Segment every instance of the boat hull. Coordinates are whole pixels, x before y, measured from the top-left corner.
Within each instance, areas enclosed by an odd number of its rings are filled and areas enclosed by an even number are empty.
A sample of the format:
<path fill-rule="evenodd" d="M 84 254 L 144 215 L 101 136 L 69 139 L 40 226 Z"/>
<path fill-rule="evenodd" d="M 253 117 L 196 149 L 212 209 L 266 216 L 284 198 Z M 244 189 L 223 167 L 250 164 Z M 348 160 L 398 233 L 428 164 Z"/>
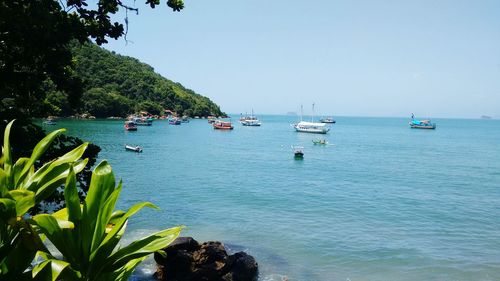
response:
<path fill-rule="evenodd" d="M 214 129 L 221 130 L 233 130 L 233 129 L 232 125 L 231 127 L 219 126 L 214 125 L 214 127 L 213 125 Z"/>
<path fill-rule="evenodd" d="M 244 126 L 261 126 L 261 123 L 249 122 L 243 121 L 240 123 Z"/>
<path fill-rule="evenodd" d="M 436 127 L 436 125 L 410 125 L 410 128 L 415 129 L 435 129 Z"/>
<path fill-rule="evenodd" d="M 125 148 L 126 151 L 128 151 L 140 153 L 142 152 L 142 148 L 138 147 L 135 147 L 126 145 Z"/>
<path fill-rule="evenodd" d="M 309 133 L 320 134 L 324 134 L 328 133 L 329 129 L 319 129 L 305 128 L 301 128 L 295 127 L 295 130 L 298 132 Z"/>

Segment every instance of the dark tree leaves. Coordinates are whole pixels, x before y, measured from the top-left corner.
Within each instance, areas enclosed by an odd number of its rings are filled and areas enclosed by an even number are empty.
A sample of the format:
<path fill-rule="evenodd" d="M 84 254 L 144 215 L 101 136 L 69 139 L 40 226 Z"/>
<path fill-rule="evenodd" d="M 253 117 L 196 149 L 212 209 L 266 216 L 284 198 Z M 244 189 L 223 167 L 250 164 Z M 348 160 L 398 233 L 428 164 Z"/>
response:
<path fill-rule="evenodd" d="M 81 44 L 91 38 L 99 45 L 107 43 L 107 38 L 117 39 L 124 35 L 124 27 L 122 23 L 114 21 L 109 17 L 121 10 L 138 12 L 138 9 L 128 5 L 122 0 L 99 0 L 96 5 L 88 5 L 87 0 L 70 0 L 66 1 L 46 0 L 0 0 L 0 112 L 14 106 L 25 115 L 32 116 L 43 116 L 47 111 L 43 105 L 46 93 L 43 89 L 43 85 L 49 80 L 55 85 L 56 89 L 68 95 L 68 100 L 72 106 L 78 104 L 82 91 L 81 81 L 74 75 L 72 57 L 68 44 L 75 39 Z M 183 7 L 183 2 L 179 0 L 170 0 L 166 3 L 174 11 L 180 11 Z M 159 0 L 145 0 L 152 7 L 159 4 Z"/>

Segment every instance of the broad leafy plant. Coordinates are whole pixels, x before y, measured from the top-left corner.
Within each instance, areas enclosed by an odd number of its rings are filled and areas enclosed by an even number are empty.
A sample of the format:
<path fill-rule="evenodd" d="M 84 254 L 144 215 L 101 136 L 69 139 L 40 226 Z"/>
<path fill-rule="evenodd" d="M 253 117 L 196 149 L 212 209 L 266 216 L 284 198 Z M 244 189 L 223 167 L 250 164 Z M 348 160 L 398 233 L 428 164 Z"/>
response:
<path fill-rule="evenodd" d="M 33 277 L 45 276 L 54 279 L 62 277 L 66 280 L 127 280 L 137 265 L 145 259 L 149 254 L 159 251 L 169 245 L 180 233 L 182 226 L 175 227 L 158 232 L 134 242 L 124 247 L 117 248 L 120 240 L 125 231 L 128 219 L 144 207 L 157 207 L 149 202 L 138 203 L 125 212 L 120 210 L 114 211 L 115 205 L 122 188 L 121 182 L 115 187 L 115 179 L 111 167 L 107 162 L 103 161 L 94 169 L 88 194 L 82 206 L 79 202 L 77 192 L 75 175 L 72 171 L 67 179 L 64 193 L 67 207 L 51 215 L 42 214 L 32 217 L 36 224 L 62 255 L 63 259 L 55 258 L 55 255 L 47 251 L 38 253 L 39 263 L 33 268 Z"/>
<path fill-rule="evenodd" d="M 180 233 L 182 226 L 163 230 L 136 241 L 124 247 L 119 247 L 119 243 L 125 231 L 128 219 L 144 207 L 158 208 L 150 202 L 144 202 L 134 205 L 126 212 L 114 209 L 122 187 L 121 182 L 117 185 L 110 165 L 104 160 L 93 171 L 89 189 L 85 200 L 82 205 L 78 195 L 76 174 L 85 167 L 87 160 L 81 158 L 87 146 L 85 143 L 66 154 L 44 165 L 35 172 L 35 165 L 40 157 L 47 149 L 57 135 L 61 134 L 64 130 L 58 130 L 49 134 L 34 147 L 31 158 L 20 158 L 13 164 L 9 138 L 12 122 L 6 127 L 0 169 L 0 280 L 86 280 L 127 280 L 139 263 L 146 259 L 148 255 L 169 245 Z M 28 211 L 64 184 L 65 208 L 53 214 L 40 214 L 30 217 Z M 45 237 L 57 250 L 49 250 L 44 241 Z"/>
<path fill-rule="evenodd" d="M 23 275 L 31 263 L 36 251 L 46 249 L 40 238 L 29 222 L 28 211 L 52 193 L 58 187 L 64 184 L 70 171 L 79 172 L 85 167 L 87 160 L 80 160 L 88 144 L 83 144 L 62 156 L 45 164 L 39 169 L 35 171 L 35 165 L 39 159 L 48 148 L 55 138 L 65 130 L 57 130 L 49 134 L 36 145 L 29 158 L 19 158 L 14 164 L 9 137 L 14 120 L 7 125 L 5 130 L 2 157 L 0 163 L 0 279 L 5 278 L 9 279 Z"/>

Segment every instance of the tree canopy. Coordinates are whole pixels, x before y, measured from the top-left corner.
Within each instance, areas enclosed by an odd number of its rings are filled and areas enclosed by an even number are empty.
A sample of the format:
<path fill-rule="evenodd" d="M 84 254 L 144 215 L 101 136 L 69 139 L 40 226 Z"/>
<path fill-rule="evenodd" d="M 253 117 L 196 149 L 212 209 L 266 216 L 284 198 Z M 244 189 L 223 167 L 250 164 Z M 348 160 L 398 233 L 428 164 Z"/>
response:
<path fill-rule="evenodd" d="M 80 112 L 89 113 L 97 117 L 122 116 L 135 111 L 147 111 L 153 114 L 160 114 L 165 108 L 181 114 L 194 116 L 223 115 L 219 107 L 206 97 L 200 95 L 178 83 L 169 80 L 154 72 L 152 67 L 133 58 L 116 54 L 93 44 L 74 44 L 71 49 L 74 56 L 76 74 L 84 81 L 84 92 Z M 57 93 L 53 99 L 51 93 L 48 98 L 53 100 L 54 107 L 64 107 L 67 101 L 57 99 Z"/>
<path fill-rule="evenodd" d="M 138 9 L 127 4 L 136 1 L 112 0 L 100 0 L 95 4 L 89 5 L 87 0 L 0 0 L 0 112 L 15 108 L 25 115 L 32 116 L 42 115 L 48 108 L 44 104 L 47 83 L 67 96 L 68 105 L 73 107 L 77 105 L 82 93 L 82 86 L 79 77 L 75 75 L 71 52 L 68 44 L 74 40 L 82 44 L 91 38 L 99 45 L 107 43 L 108 38 L 117 39 L 124 35 L 125 29 L 123 23 L 113 21 L 110 16 L 121 10 L 138 12 Z M 167 0 L 167 5 L 174 11 L 180 11 L 184 6 L 182 0 Z M 160 4 L 160 0 L 146 0 L 146 4 L 153 8 Z"/>

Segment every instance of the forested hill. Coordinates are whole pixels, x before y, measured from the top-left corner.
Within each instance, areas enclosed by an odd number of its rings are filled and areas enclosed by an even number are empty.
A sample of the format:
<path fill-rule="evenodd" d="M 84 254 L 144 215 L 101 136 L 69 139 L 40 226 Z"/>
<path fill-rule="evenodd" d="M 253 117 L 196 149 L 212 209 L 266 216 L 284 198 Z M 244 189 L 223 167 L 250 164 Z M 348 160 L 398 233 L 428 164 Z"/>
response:
<path fill-rule="evenodd" d="M 131 113 L 144 110 L 157 115 L 164 109 L 168 109 L 183 115 L 194 116 L 223 115 L 219 107 L 208 98 L 198 94 L 186 88 L 180 84 L 167 79 L 156 73 L 152 67 L 134 58 L 120 55 L 92 44 L 72 46 L 73 57 L 76 62 L 76 73 L 84 81 L 84 90 L 80 111 L 89 113 L 97 117 L 122 116 Z"/>

